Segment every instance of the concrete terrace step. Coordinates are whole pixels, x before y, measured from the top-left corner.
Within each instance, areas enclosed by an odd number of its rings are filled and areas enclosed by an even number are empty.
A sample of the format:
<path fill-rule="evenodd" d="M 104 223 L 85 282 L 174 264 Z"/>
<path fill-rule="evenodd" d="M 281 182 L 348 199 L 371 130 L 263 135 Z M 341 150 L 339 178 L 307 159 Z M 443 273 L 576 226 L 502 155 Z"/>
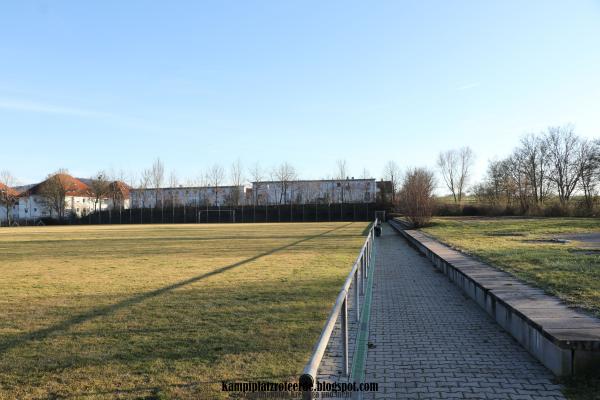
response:
<path fill-rule="evenodd" d="M 556 375 L 565 376 L 577 374 L 600 367 L 600 320 L 570 308 L 558 299 L 526 284 L 509 274 L 477 260 L 445 245 L 419 231 L 406 229 L 402 224 L 393 221 L 389 224 L 427 257 L 470 297 L 474 300 L 524 347 Z"/>

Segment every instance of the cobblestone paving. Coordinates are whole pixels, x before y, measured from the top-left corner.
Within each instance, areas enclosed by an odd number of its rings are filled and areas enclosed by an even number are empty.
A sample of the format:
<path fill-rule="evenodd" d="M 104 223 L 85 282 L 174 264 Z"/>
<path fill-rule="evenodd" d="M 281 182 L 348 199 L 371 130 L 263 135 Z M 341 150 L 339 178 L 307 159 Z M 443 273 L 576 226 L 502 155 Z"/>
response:
<path fill-rule="evenodd" d="M 564 399 L 559 385 L 553 383 L 553 375 L 521 347 L 474 303 L 460 292 L 450 281 L 389 227 L 385 224 L 383 235 L 376 240 L 373 297 L 368 340 L 374 345 L 367 352 L 365 382 L 379 382 L 379 392 L 364 393 L 364 399 L 448 399 L 452 398 L 509 399 Z"/>

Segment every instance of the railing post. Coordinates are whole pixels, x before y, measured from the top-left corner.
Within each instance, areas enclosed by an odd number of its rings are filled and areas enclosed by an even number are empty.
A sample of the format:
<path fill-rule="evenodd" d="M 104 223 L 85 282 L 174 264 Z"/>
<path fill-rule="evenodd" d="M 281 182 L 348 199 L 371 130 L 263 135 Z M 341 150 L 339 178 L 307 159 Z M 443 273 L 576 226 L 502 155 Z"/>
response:
<path fill-rule="evenodd" d="M 353 281 L 355 286 L 356 310 L 356 317 L 358 322 L 361 314 L 360 309 L 360 295 L 365 295 L 368 272 L 371 264 L 371 260 L 374 242 L 374 232 L 372 228 L 367 237 L 360 254 L 352 268 L 354 274 L 350 273 L 347 277 L 342 289 L 338 295 L 334 306 L 321 333 L 319 340 L 316 344 L 310 359 L 306 365 L 299 379 L 300 386 L 304 389 L 309 389 L 313 388 L 317 378 L 319 367 L 332 333 L 337 327 L 338 318 L 340 318 L 342 339 L 343 365 L 342 372 L 347 378 L 349 375 L 349 353 L 348 302 Z M 302 393 L 302 399 L 313 399 L 313 393 L 309 390 Z M 360 261 L 360 265 L 356 264 Z"/>
<path fill-rule="evenodd" d="M 370 239 L 371 235 L 370 234 L 367 240 L 366 250 L 366 254 L 367 258 L 366 257 L 367 270 L 370 264 Z"/>
<path fill-rule="evenodd" d="M 349 362 L 348 357 L 349 359 L 348 348 L 348 320 L 347 322 L 348 298 L 346 294 L 342 307 L 341 314 L 342 334 L 343 356 L 343 367 L 344 375 L 347 376 L 349 375 Z"/>
<path fill-rule="evenodd" d="M 360 284 L 359 277 L 359 268 L 357 268 L 355 272 L 354 281 L 355 300 L 356 316 L 357 323 L 360 319 L 360 307 L 359 288 Z"/>
<path fill-rule="evenodd" d="M 365 263 L 365 257 L 364 252 L 360 259 L 361 279 L 361 294 L 364 295 L 365 291 L 366 272 Z"/>

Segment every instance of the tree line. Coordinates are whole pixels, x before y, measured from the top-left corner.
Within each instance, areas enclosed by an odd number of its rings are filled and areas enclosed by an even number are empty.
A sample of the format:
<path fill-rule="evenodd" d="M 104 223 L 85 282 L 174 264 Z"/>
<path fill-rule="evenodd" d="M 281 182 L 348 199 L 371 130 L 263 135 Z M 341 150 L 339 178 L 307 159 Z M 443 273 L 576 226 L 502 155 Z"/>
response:
<path fill-rule="evenodd" d="M 410 168 L 403 172 L 395 161 L 390 161 L 385 164 L 382 176 L 389 183 L 389 193 L 384 194 L 390 206 L 403 213 L 416 225 L 423 225 L 436 213 L 445 213 L 443 204 L 435 197 L 436 173 L 449 192 L 455 207 L 452 213 L 466 213 L 477 207 L 476 213 L 563 215 L 574 209 L 583 210 L 590 216 L 597 207 L 600 182 L 600 139 L 591 140 L 578 136 L 571 125 L 550 127 L 541 133 L 525 135 L 508 157 L 489 162 L 484 180 L 470 186 L 475 156 L 469 146 L 442 152 L 436 158 L 437 171 L 427 168 Z M 217 163 L 195 178 L 182 181 L 184 186 L 212 188 L 213 199 L 204 198 L 206 205 L 215 205 L 226 181 L 234 188 L 229 195 L 228 204 L 235 206 L 246 204 L 256 206 L 260 204 L 258 190 L 253 190 L 251 199 L 244 199 L 244 192 L 234 190 L 248 181 L 254 182 L 256 189 L 266 182 L 275 182 L 276 205 L 294 204 L 293 196 L 289 196 L 291 183 L 300 179 L 296 168 L 287 161 L 271 168 L 263 168 L 258 162 L 245 169 L 238 159 L 227 169 Z M 88 180 L 89 191 L 94 200 L 94 211 L 102 210 L 102 202 L 109 198 L 113 207 L 123 209 L 124 199 L 123 189 L 116 183 L 123 182 L 130 188 L 155 190 L 148 194 L 154 196 L 154 208 L 168 204 L 175 208 L 175 200 L 162 197 L 164 185 L 176 188 L 182 184 L 174 170 L 167 178 L 163 162 L 158 157 L 150 167 L 141 171 L 138 175 L 100 171 Z M 53 172 L 39 189 L 45 203 L 60 217 L 64 217 L 65 194 L 69 189 Z M 325 179 L 340 180 L 348 179 L 350 174 L 346 160 L 337 160 L 334 171 Z M 9 208 L 17 200 L 5 190 L 0 190 L 0 204 Z M 16 183 L 14 176 L 5 170 L 0 175 L 0 184 L 10 187 Z M 339 189 L 342 202 L 351 195 L 343 185 Z M 364 168 L 361 178 L 370 178 L 369 172 Z M 305 194 L 314 192 L 315 188 L 305 187 Z M 142 209 L 146 199 L 142 198 Z M 57 173 L 66 173 L 65 169 Z"/>
<path fill-rule="evenodd" d="M 145 208 L 152 203 L 152 209 L 160 208 L 163 214 L 165 206 L 172 208 L 179 206 L 173 192 L 164 191 L 165 187 L 175 188 L 183 186 L 204 188 L 206 192 L 204 196 L 197 199 L 196 205 L 212 206 L 217 204 L 224 186 L 231 186 L 226 202 L 228 206 L 251 205 L 260 205 L 258 191 L 254 190 L 250 198 L 246 200 L 244 192 L 240 189 L 246 181 L 254 182 L 256 188 L 260 188 L 265 182 L 276 182 L 271 187 L 275 193 L 275 205 L 294 204 L 294 197 L 289 195 L 293 182 L 300 180 L 300 176 L 296 168 L 289 162 L 283 162 L 271 168 L 264 168 L 257 162 L 248 168 L 244 167 L 239 159 L 233 162 L 228 169 L 219 164 L 215 164 L 195 177 L 180 180 L 176 172 L 172 171 L 167 175 L 165 166 L 161 158 L 156 158 L 149 168 L 143 169 L 140 173 L 110 172 L 101 170 L 85 180 L 87 194 L 93 199 L 91 212 L 95 213 L 100 212 L 107 201 L 111 202 L 111 208 L 125 210 L 125 191 L 131 189 L 140 189 L 141 197 L 139 207 Z M 67 193 L 76 189 L 65 177 L 69 173 L 67 169 L 60 169 L 48 175 L 36 191 L 42 206 L 50 212 L 50 216 L 60 219 L 66 218 L 65 209 Z M 391 190 L 384 198 L 390 197 L 394 202 L 401 171 L 395 162 L 391 161 L 385 165 L 384 175 L 390 182 Z M 348 180 L 350 175 L 347 160 L 336 160 L 334 171 L 324 179 Z M 0 205 L 6 206 L 6 219 L 10 222 L 10 208 L 18 202 L 18 198 L 13 193 L 0 189 Z M 10 187 L 17 185 L 17 180 L 11 172 L 5 170 L 0 172 L 0 184 Z M 301 190 L 306 197 L 314 196 L 320 189 L 306 185 L 296 185 L 296 191 Z M 352 191 L 342 184 L 339 189 L 342 202 L 348 202 Z M 361 178 L 371 179 L 370 173 L 363 167 Z M 146 196 L 154 196 L 153 202 Z"/>
<path fill-rule="evenodd" d="M 558 212 L 566 213 L 575 205 L 591 213 L 596 205 L 600 180 L 600 139 L 592 140 L 578 136 L 571 125 L 550 127 L 545 131 L 538 134 L 528 134 L 521 139 L 519 144 L 507 158 L 491 161 L 490 160 L 484 180 L 474 186 L 472 191 L 476 201 L 498 210 L 506 209 L 515 210 L 519 213 L 532 214 L 543 212 L 545 208 L 551 207 Z"/>
<path fill-rule="evenodd" d="M 398 194 L 397 209 L 403 213 L 414 226 L 426 225 L 434 214 L 444 214 L 537 215 L 557 216 L 570 215 L 592 216 L 596 213 L 600 183 L 600 139 L 587 139 L 576 134 L 572 125 L 550 127 L 541 133 L 524 135 L 510 155 L 502 159 L 490 161 L 482 181 L 470 186 L 475 155 L 469 147 L 440 152 L 436 160 L 437 171 L 453 202 L 451 209 L 440 198 L 436 199 L 434 195 L 436 184 L 434 171 L 426 168 L 410 168 L 404 175 Z M 469 202 L 464 201 L 469 196 Z"/>

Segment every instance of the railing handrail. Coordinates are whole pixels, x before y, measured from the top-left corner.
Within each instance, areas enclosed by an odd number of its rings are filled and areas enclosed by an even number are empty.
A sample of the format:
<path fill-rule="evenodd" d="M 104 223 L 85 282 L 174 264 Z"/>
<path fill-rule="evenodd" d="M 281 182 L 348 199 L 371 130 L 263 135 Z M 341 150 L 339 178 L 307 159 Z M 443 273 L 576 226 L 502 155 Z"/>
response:
<path fill-rule="evenodd" d="M 370 228 L 369 232 L 361 249 L 337 297 L 333 307 L 327 319 L 320 336 L 313 350 L 310 360 L 306 365 L 300 378 L 299 383 L 302 388 L 312 388 L 314 384 L 321 361 L 326 349 L 338 318 L 343 307 L 347 301 L 347 297 L 353 280 L 358 271 L 361 261 L 374 237 L 374 229 L 378 222 L 377 217 Z M 369 254 L 364 263 L 366 268 L 368 262 Z M 358 280 L 355 285 L 359 284 Z"/>

